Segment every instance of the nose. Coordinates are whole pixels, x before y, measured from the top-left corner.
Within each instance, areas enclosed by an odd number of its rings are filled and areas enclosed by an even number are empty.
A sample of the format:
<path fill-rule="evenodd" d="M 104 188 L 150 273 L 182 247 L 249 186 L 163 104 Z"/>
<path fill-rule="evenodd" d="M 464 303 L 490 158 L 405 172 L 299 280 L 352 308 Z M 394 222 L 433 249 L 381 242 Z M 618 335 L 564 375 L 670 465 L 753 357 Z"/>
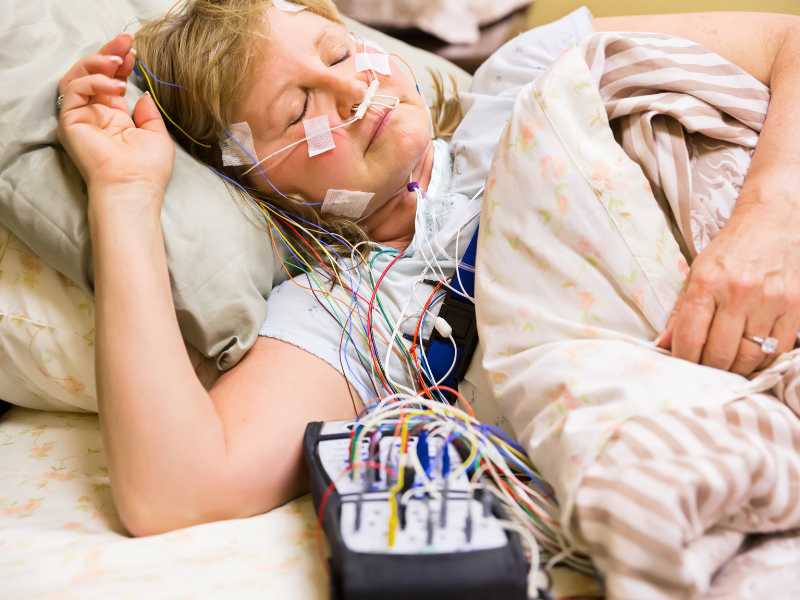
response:
<path fill-rule="evenodd" d="M 330 100 L 341 120 L 345 120 L 353 116 L 355 107 L 361 103 L 368 88 L 368 83 L 361 77 L 348 69 L 335 69 L 327 68 L 324 72 L 320 73 L 319 90 L 330 94 Z"/>

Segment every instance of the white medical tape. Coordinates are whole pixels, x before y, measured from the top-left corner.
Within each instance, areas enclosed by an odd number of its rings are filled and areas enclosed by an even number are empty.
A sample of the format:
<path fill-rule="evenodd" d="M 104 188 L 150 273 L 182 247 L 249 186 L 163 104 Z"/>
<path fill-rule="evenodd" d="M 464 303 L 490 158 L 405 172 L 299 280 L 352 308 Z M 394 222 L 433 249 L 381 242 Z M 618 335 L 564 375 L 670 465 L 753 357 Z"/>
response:
<path fill-rule="evenodd" d="M 303 125 L 307 139 L 308 151 L 309 157 L 313 157 L 333 149 L 337 146 L 336 145 L 331 132 L 329 120 L 327 115 L 320 115 L 320 116 L 304 120 Z"/>
<path fill-rule="evenodd" d="M 280 10 L 290 13 L 297 13 L 302 11 L 306 9 L 306 7 L 294 3 L 287 0 L 273 0 L 273 5 Z"/>
<path fill-rule="evenodd" d="M 353 219 L 357 219 L 362 216 L 368 205 L 370 200 L 374 197 L 374 193 L 347 190 L 329 189 L 326 194 L 321 207 L 321 213 Z"/>
<path fill-rule="evenodd" d="M 382 75 L 391 75 L 391 69 L 388 55 L 379 53 L 357 53 L 355 56 L 355 65 L 356 71 L 372 70 Z"/>
<path fill-rule="evenodd" d="M 367 48 L 371 48 L 382 54 L 387 54 L 383 47 L 378 44 L 378 43 L 368 40 L 363 40 L 364 46 Z"/>
<path fill-rule="evenodd" d="M 370 84 L 366 92 L 363 100 L 356 109 L 355 117 L 354 115 L 355 120 L 359 120 L 363 118 L 374 99 L 379 87 L 379 83 L 377 79 L 375 79 Z"/>
<path fill-rule="evenodd" d="M 251 130 L 247 122 L 239 122 L 231 125 L 229 131 L 229 137 L 222 141 L 220 145 L 223 166 L 241 166 L 253 164 L 256 154 Z"/>

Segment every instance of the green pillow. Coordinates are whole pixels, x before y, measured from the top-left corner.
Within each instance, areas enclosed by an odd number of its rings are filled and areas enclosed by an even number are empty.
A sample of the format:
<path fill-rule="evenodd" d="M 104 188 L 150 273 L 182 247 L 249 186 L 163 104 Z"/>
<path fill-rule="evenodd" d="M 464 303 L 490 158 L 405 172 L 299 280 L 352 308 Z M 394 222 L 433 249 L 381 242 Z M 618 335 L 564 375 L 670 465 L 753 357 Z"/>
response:
<path fill-rule="evenodd" d="M 57 142 L 55 101 L 57 80 L 80 56 L 93 52 L 122 30 L 134 31 L 137 18 L 151 18 L 165 12 L 171 3 L 166 0 L 118 0 L 88 3 L 84 0 L 6 0 L 5 16 L 0 30 L 0 221 L 46 262 L 78 284 L 92 290 L 91 246 L 86 218 L 86 188 L 77 170 Z M 162 219 L 172 290 L 179 324 L 185 340 L 205 355 L 214 359 L 220 371 L 233 367 L 254 343 L 266 313 L 266 297 L 282 271 L 276 259 L 261 214 L 255 207 L 243 203 L 211 172 L 178 147 L 172 180 L 167 190 Z M 411 61 L 425 87 L 431 88 L 426 66 L 453 73 L 464 88 L 470 77 L 439 57 L 417 50 L 363 26 L 349 22 L 356 31 Z M 130 102 L 141 93 L 129 85 Z"/>

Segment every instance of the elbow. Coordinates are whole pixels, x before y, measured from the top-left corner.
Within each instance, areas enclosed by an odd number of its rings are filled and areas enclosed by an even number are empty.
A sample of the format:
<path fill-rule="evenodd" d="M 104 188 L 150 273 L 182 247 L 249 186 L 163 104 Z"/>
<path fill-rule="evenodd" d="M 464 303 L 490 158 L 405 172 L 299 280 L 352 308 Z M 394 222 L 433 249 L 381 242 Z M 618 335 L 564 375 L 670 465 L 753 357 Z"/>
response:
<path fill-rule="evenodd" d="M 118 513 L 122 527 L 133 537 L 145 537 L 167 533 L 198 523 L 186 518 L 182 518 L 173 511 L 166 511 L 150 505 L 140 509 L 118 504 Z"/>
<path fill-rule="evenodd" d="M 256 506 L 242 498 L 235 502 L 233 498 L 221 498 L 218 491 L 216 494 L 198 494 L 198 498 L 206 498 L 205 502 L 201 500 L 190 501 L 159 498 L 141 502 L 122 502 L 117 504 L 117 510 L 122 525 L 132 537 L 143 537 L 163 534 L 193 526 L 219 521 L 249 517 L 269 510 L 273 505 L 266 506 L 262 504 Z"/>
<path fill-rule="evenodd" d="M 218 521 L 246 516 L 233 513 L 203 513 L 173 510 L 155 510 L 151 508 L 145 511 L 119 511 L 120 521 L 127 532 L 133 537 L 144 537 L 163 534 L 193 526 Z"/>

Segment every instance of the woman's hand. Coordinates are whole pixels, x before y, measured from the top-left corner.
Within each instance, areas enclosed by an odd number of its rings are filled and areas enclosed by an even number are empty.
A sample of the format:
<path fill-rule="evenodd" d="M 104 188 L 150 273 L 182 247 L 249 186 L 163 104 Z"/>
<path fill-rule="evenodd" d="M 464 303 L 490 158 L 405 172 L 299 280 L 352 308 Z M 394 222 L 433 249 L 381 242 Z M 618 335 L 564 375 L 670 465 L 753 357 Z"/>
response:
<path fill-rule="evenodd" d="M 131 116 L 124 97 L 127 79 L 133 68 L 135 57 L 132 47 L 132 37 L 128 34 L 121 34 L 105 45 L 98 54 L 83 58 L 73 65 L 59 82 L 58 89 L 63 98 L 59 118 L 58 137 L 79 169 L 91 191 L 113 189 L 140 190 L 149 197 L 163 201 L 163 193 L 170 178 L 174 159 L 174 145 L 152 98 L 147 93 L 138 100 Z"/>
<path fill-rule="evenodd" d="M 664 332 L 656 344 L 672 351 L 674 356 L 747 376 L 767 366 L 777 355 L 794 347 L 800 327 L 800 208 L 789 192 L 767 203 L 749 202 L 736 210 L 728 223 L 693 263 L 685 287 Z M 759 344 L 744 336 L 775 337 L 778 341 L 777 352 L 766 355 Z"/>

